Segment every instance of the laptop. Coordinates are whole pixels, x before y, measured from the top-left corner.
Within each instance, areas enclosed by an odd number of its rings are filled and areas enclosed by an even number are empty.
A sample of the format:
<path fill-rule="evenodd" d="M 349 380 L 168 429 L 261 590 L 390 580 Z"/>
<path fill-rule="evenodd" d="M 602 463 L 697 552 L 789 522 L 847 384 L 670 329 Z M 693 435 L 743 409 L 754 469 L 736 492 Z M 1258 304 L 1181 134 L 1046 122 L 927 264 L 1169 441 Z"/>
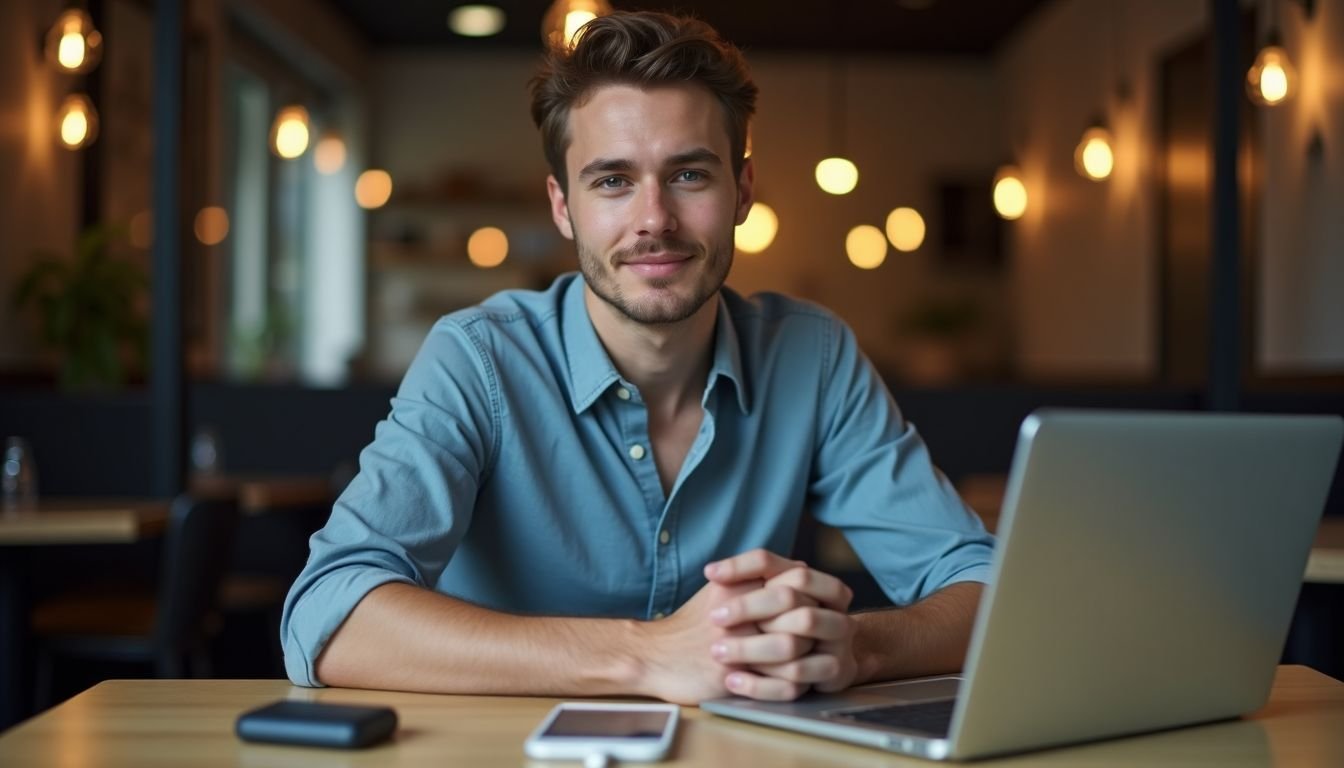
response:
<path fill-rule="evenodd" d="M 983 593 L 963 674 L 878 684 L 781 703 L 732 698 L 702 702 L 701 708 L 720 715 L 931 759 L 965 760 L 1232 718 L 1256 710 L 1266 702 L 1344 437 L 1344 420 L 1331 416 L 1042 410 L 1023 421 L 1007 486 L 990 580 Z"/>

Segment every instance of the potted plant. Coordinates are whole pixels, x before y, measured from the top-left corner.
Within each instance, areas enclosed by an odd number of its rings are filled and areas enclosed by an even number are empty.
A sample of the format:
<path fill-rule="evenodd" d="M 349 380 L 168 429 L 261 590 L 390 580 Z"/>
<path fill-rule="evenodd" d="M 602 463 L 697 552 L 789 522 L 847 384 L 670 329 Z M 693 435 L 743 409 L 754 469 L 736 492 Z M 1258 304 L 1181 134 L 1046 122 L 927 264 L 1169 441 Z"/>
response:
<path fill-rule="evenodd" d="M 112 253 L 112 246 L 123 239 L 119 229 L 100 224 L 83 231 L 76 243 L 73 259 L 64 259 L 47 251 L 35 253 L 32 265 L 21 275 L 12 298 L 15 309 L 36 311 L 41 344 L 60 355 L 60 384 L 63 389 L 79 391 L 116 389 L 124 385 L 129 374 L 143 371 L 146 358 L 148 326 L 143 313 L 142 300 L 149 284 L 143 268 Z"/>

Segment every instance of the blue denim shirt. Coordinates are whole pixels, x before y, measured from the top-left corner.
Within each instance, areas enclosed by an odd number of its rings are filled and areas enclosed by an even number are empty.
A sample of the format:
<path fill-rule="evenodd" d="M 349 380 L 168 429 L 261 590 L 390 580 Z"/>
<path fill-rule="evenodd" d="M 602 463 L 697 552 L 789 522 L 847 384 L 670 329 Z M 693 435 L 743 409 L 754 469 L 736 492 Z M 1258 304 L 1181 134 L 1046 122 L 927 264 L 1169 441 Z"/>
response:
<path fill-rule="evenodd" d="M 570 273 L 542 292 L 508 291 L 441 319 L 429 334 L 360 461 L 359 473 L 336 503 L 327 525 L 312 537 L 310 559 L 286 598 L 281 633 L 288 676 L 299 685 L 317 685 L 313 665 L 326 642 L 369 590 L 391 581 L 419 585 L 489 608 L 513 613 L 651 619 L 673 612 L 704 585 L 704 564 L 758 547 L 789 555 L 803 510 L 840 530 L 893 602 L 906 605 L 954 582 L 987 579 L 993 539 L 931 462 L 926 448 L 843 323 L 821 308 L 769 293 L 746 298 L 726 288 L 720 293 L 712 362 L 703 394 L 703 422 L 670 493 L 664 493 L 650 447 L 648 414 L 638 389 L 620 376 L 599 340 L 584 305 L 582 277 Z"/>

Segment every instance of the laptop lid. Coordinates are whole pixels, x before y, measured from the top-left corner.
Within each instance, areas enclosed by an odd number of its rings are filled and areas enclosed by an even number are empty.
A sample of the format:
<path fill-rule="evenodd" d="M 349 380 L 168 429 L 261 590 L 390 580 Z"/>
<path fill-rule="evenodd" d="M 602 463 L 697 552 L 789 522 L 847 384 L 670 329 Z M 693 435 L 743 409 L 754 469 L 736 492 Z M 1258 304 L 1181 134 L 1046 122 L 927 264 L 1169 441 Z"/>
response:
<path fill-rule="evenodd" d="M 1234 717 L 1261 707 L 1268 695 L 1344 436 L 1344 421 L 1337 417 L 1045 410 L 1032 414 L 1023 424 L 1005 496 L 993 574 L 982 599 L 951 731 L 951 757 L 977 757 Z"/>
<path fill-rule="evenodd" d="M 1227 718 L 1257 709 L 1266 700 L 1344 435 L 1344 420 L 1335 417 L 1043 410 L 1031 415 L 1022 426 L 1004 501 L 991 580 L 982 597 L 963 678 L 944 677 L 865 686 L 833 695 L 811 695 L 794 702 L 763 702 L 733 697 L 700 704 L 715 714 L 929 758 L 964 759 L 1052 746 Z M 915 730 L 864 726 L 837 717 L 837 713 L 953 695 L 957 698 L 948 737 L 938 738 Z"/>

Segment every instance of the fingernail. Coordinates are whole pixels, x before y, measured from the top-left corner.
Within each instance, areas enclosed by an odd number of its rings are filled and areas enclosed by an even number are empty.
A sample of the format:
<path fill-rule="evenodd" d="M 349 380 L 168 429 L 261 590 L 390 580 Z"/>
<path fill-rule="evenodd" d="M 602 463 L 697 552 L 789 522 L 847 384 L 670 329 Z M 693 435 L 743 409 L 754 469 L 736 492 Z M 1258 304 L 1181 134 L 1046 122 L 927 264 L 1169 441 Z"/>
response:
<path fill-rule="evenodd" d="M 727 648 L 725 644 L 721 643 L 716 643 L 711 648 L 711 653 L 715 659 L 722 660 L 727 654 Z"/>
<path fill-rule="evenodd" d="M 734 674 L 727 677 L 726 682 L 727 687 L 731 689 L 737 689 L 741 687 L 744 681 L 741 675 Z"/>
<path fill-rule="evenodd" d="M 720 567 L 716 562 L 705 566 L 704 572 L 707 579 L 711 579 L 716 576 Z"/>
<path fill-rule="evenodd" d="M 725 605 L 712 610 L 709 617 L 714 621 L 722 621 L 728 618 L 729 614 L 729 610 Z"/>

